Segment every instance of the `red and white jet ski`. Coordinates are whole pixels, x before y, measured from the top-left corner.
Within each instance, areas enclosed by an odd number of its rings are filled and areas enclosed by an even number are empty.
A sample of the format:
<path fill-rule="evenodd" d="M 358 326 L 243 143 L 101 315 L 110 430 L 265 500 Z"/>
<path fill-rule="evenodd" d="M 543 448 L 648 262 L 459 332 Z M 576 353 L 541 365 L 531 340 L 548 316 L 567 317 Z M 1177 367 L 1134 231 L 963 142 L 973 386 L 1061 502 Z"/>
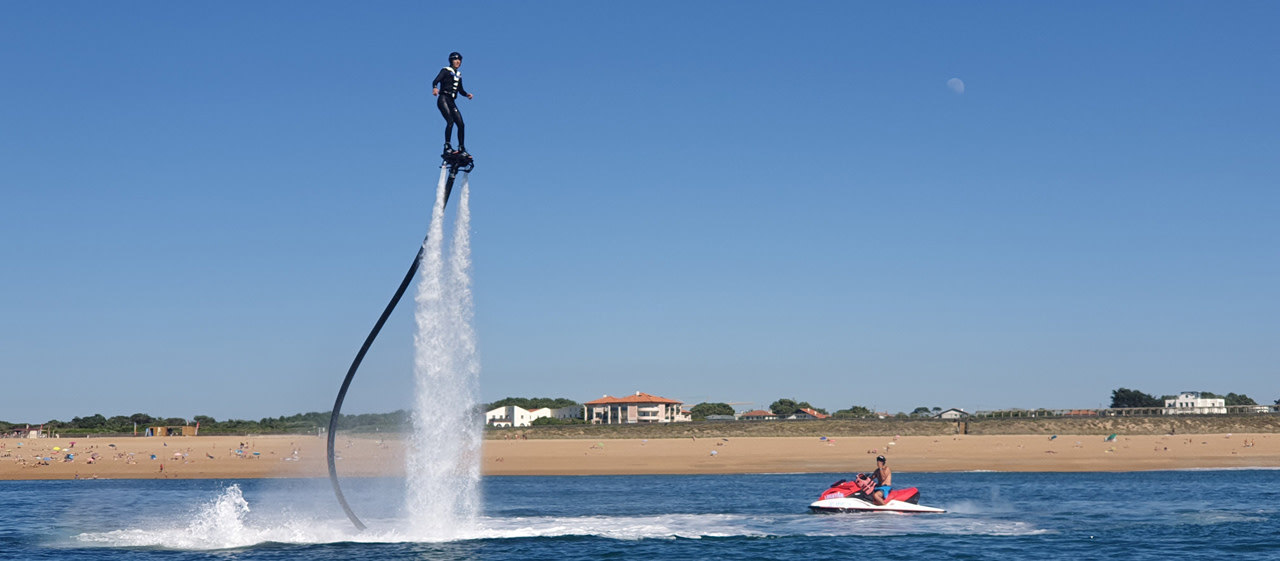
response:
<path fill-rule="evenodd" d="M 874 481 L 865 474 L 859 474 L 855 480 L 850 481 L 842 480 L 835 483 L 821 495 L 819 499 L 810 505 L 811 512 L 820 513 L 859 512 L 939 513 L 946 513 L 943 509 L 919 505 L 919 492 L 917 488 L 894 488 L 889 494 L 886 504 L 877 506 L 871 499 L 870 495 L 874 487 Z"/>

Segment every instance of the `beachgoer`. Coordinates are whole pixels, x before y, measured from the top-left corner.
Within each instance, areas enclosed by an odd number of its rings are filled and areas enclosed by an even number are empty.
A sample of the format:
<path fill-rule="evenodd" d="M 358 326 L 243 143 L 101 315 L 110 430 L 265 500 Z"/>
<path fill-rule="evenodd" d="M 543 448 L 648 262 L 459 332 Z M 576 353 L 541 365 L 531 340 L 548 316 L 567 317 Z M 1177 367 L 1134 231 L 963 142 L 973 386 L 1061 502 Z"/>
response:
<path fill-rule="evenodd" d="M 464 156 L 468 155 L 465 146 L 465 125 L 455 102 L 456 97 L 460 94 L 471 100 L 474 97 L 463 88 L 460 70 L 462 59 L 461 53 L 453 52 L 448 56 L 449 66 L 443 67 L 433 82 L 432 96 L 437 96 L 437 107 L 446 121 L 444 153 L 448 154 L 453 152 L 451 145 L 452 132 L 455 124 L 457 125 L 457 134 L 459 146 L 457 153 Z"/>
<path fill-rule="evenodd" d="M 881 455 L 876 458 L 877 465 L 877 469 L 871 474 L 871 478 L 875 481 L 874 491 L 870 495 L 871 500 L 877 505 L 885 505 L 888 501 L 888 496 L 892 488 L 892 474 L 890 468 L 887 467 L 885 456 Z"/>

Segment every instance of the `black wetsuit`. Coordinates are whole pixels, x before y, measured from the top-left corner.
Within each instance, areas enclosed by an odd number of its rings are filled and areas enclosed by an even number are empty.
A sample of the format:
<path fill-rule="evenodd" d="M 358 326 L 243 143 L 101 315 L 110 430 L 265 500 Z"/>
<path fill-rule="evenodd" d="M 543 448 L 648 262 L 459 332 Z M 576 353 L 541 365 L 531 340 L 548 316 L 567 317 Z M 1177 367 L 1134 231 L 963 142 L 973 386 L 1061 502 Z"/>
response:
<path fill-rule="evenodd" d="M 458 95 L 469 96 L 462 85 L 460 71 L 450 67 L 443 67 L 431 85 L 439 88 L 437 106 L 446 121 L 445 136 L 446 145 L 450 142 L 453 128 L 457 124 L 459 150 L 465 151 L 465 126 L 461 114 L 456 105 L 455 99 Z"/>

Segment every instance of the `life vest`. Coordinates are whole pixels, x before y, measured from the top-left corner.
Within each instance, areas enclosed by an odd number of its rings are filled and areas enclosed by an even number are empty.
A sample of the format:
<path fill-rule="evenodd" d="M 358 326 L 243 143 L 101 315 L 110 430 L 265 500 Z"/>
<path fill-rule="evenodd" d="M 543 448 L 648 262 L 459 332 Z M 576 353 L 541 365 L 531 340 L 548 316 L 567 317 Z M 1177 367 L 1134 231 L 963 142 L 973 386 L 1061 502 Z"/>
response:
<path fill-rule="evenodd" d="M 443 89 L 445 92 L 450 94 L 455 97 L 459 89 L 461 77 L 460 70 L 452 68 L 452 66 L 447 66 L 442 69 L 448 71 L 453 78 L 451 86 Z"/>
<path fill-rule="evenodd" d="M 864 474 L 859 474 L 856 480 L 858 490 L 868 495 L 869 495 L 873 492 L 875 485 L 875 480 L 870 477 L 868 477 Z"/>

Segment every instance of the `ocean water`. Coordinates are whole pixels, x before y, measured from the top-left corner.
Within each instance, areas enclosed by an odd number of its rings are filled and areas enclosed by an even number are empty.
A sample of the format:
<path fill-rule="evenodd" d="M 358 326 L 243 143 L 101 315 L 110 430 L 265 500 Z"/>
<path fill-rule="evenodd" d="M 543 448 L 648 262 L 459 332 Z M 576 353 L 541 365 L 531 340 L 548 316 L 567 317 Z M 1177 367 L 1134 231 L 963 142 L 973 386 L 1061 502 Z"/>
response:
<path fill-rule="evenodd" d="M 947 508 L 948 514 L 810 514 L 806 507 L 828 484 L 849 474 L 532 477 L 487 477 L 482 480 L 483 504 L 473 526 L 458 529 L 457 537 L 446 542 L 417 537 L 403 499 L 402 479 L 346 479 L 343 490 L 370 530 L 355 532 L 334 500 L 326 480 L 116 480 L 0 482 L 0 559 L 276 560 L 587 559 L 1098 559 L 1153 560 L 1215 558 L 1242 560 L 1280 559 L 1280 470 L 1209 470 L 1127 473 L 894 473 L 897 483 L 921 488 L 922 504 Z"/>

